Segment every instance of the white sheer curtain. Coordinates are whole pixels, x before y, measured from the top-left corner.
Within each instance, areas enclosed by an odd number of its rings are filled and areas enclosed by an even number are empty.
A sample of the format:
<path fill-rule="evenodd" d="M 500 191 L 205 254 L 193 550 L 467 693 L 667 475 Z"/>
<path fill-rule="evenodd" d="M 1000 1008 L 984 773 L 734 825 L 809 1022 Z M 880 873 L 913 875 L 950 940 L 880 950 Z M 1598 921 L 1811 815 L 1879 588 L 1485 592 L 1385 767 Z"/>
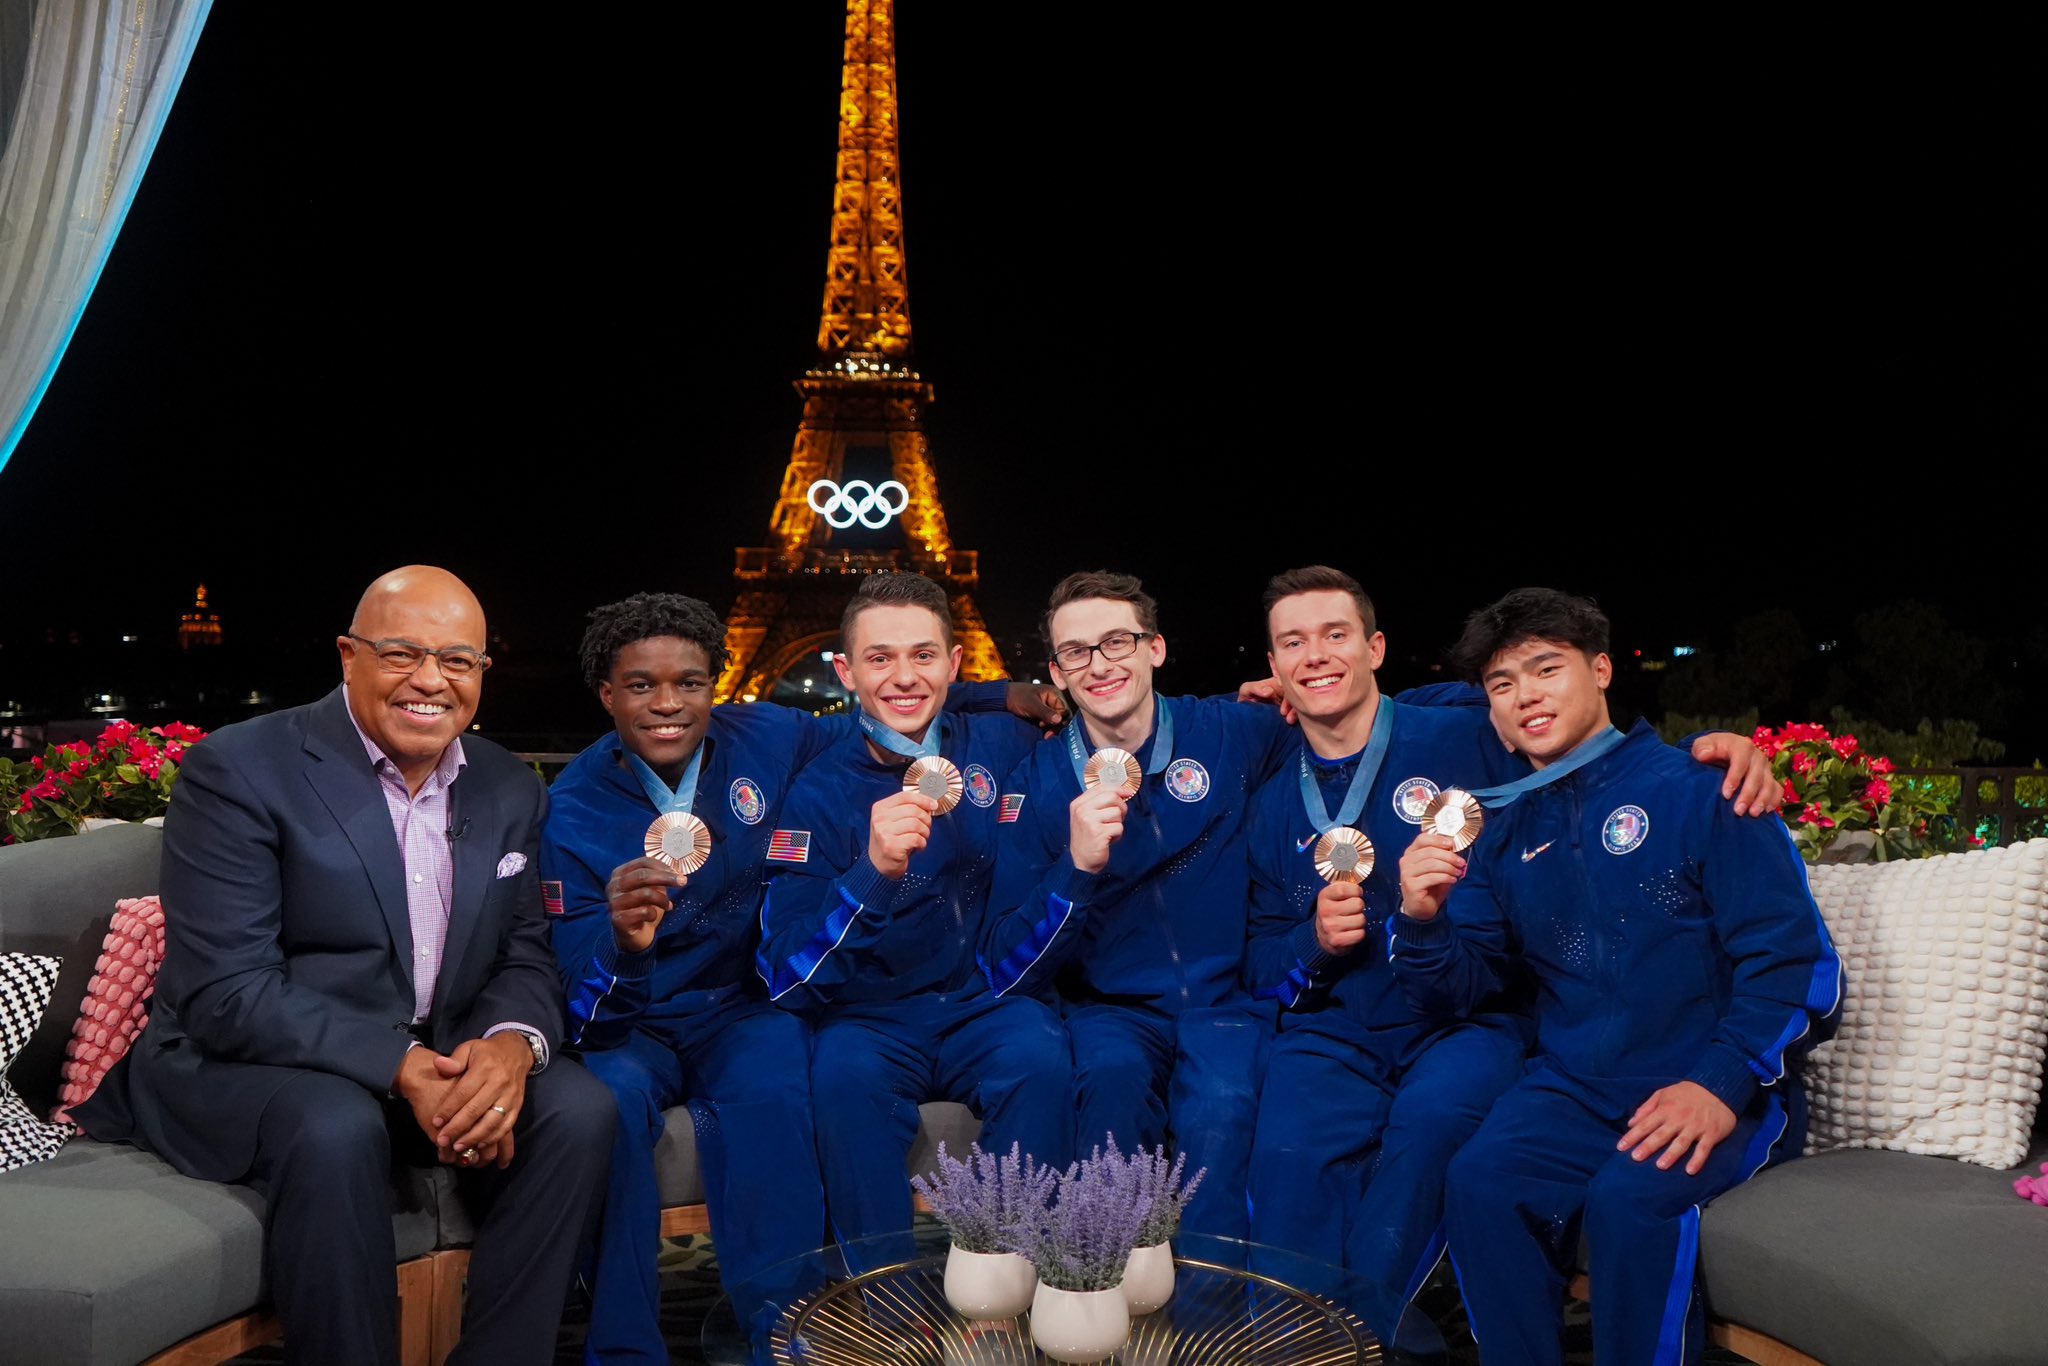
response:
<path fill-rule="evenodd" d="M 0 0 L 0 131 L 6 138 L 0 160 L 0 468 L 5 466 L 54 373 L 128 212 L 211 5 L 211 0 Z"/>

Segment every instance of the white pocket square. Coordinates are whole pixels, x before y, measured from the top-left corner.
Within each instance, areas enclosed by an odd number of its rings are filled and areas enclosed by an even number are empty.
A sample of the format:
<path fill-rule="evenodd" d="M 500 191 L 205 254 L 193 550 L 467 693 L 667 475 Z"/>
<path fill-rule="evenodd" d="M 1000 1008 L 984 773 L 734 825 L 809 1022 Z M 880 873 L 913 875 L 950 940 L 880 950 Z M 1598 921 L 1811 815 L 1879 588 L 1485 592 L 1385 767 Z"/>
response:
<path fill-rule="evenodd" d="M 497 864 L 496 877 L 502 879 L 515 876 L 525 869 L 527 861 L 525 855 L 516 851 L 505 854 Z"/>

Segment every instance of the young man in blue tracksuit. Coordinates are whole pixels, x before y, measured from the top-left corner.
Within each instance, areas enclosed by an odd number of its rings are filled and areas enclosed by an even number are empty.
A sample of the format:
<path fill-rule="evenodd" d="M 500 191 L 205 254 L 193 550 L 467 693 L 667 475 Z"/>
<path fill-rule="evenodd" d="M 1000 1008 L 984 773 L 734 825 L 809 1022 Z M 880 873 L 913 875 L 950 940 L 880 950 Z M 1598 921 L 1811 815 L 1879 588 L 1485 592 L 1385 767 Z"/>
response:
<path fill-rule="evenodd" d="M 1160 698 L 1153 691 L 1153 672 L 1166 656 L 1154 603 L 1132 576 L 1091 571 L 1069 576 L 1053 592 L 1046 623 L 1054 680 L 1069 691 L 1077 714 L 1058 741 L 1036 748 L 1005 785 L 1001 852 L 982 964 L 996 994 L 1059 1000 L 1073 1044 L 1078 1105 L 1077 1146 L 1084 1152 L 1112 1133 L 1124 1149 L 1167 1139 L 1210 1173 L 1182 1224 L 1191 1231 L 1241 1236 L 1246 1232 L 1243 1196 L 1259 1061 L 1271 1037 L 1272 1006 L 1257 1008 L 1239 983 L 1246 931 L 1244 799 L 1292 743 L 1279 709 L 1218 699 Z M 1084 789 L 1081 769 L 1096 749 L 1116 747 L 1134 756 L 1144 775 L 1135 796 L 1124 797 L 1113 782 Z"/>
<path fill-rule="evenodd" d="M 1277 575 L 1264 595 L 1270 666 L 1299 724 L 1300 742 L 1285 769 L 1256 792 L 1248 815 L 1252 909 L 1245 977 L 1254 994 L 1283 1006 L 1279 1035 L 1262 1086 L 1251 1174 L 1252 1240 L 1346 1268 L 1370 1290 L 1359 1309 L 1384 1342 L 1393 1346 L 1401 1314 L 1440 1255 L 1443 1180 L 1450 1159 L 1483 1119 L 1493 1100 L 1519 1077 L 1532 1031 L 1524 994 L 1491 1004 L 1469 1022 L 1428 1021 L 1411 1006 L 1385 962 L 1386 925 L 1398 905 L 1398 856 L 1415 836 L 1429 801 L 1445 788 L 1477 789 L 1527 776 L 1529 765 L 1503 747 L 1483 706 L 1414 706 L 1380 694 L 1374 675 L 1386 649 L 1372 604 L 1354 578 L 1324 565 Z M 1713 733 L 1695 743 L 1696 758 L 1731 769 L 1724 787 L 1740 810 L 1772 816 L 1770 765 L 1741 737 Z M 1321 834 L 1347 826 L 1370 837 L 1377 857 L 1364 882 L 1325 881 L 1315 867 Z M 1417 1323 L 1419 1348 L 1434 1335 Z"/>
<path fill-rule="evenodd" d="M 917 574 L 869 577 L 849 605 L 842 623 L 841 680 L 859 697 L 859 727 L 808 766 L 793 789 L 767 854 L 770 877 L 762 903 L 758 972 L 770 998 L 816 1021 L 811 1070 L 818 1151 L 832 1227 L 853 1265 L 886 1265 L 911 1254 L 912 1205 L 905 1169 L 925 1100 L 950 1099 L 969 1104 L 983 1120 L 982 1147 L 1005 1152 L 1014 1141 L 1042 1162 L 1063 1168 L 1071 1150 L 1072 1067 L 1066 1034 L 1055 1013 L 1038 1001 L 994 996 L 976 969 L 973 951 L 983 928 L 1001 801 L 999 781 L 1040 738 L 1036 728 L 1006 717 L 941 715 L 939 704 L 960 663 L 943 590 Z M 957 772 L 962 789 L 951 811 L 904 783 L 908 766 L 930 754 L 945 757 Z"/>
<path fill-rule="evenodd" d="M 1538 771 L 1488 800 L 1488 826 L 1464 858 L 1442 836 L 1422 835 L 1401 858 L 1402 907 L 1390 929 L 1392 963 L 1419 1008 L 1447 1016 L 1471 1011 L 1519 964 L 1535 980 L 1537 1044 L 1528 1074 L 1503 1096 L 1452 1165 L 1445 1198 L 1451 1253 L 1487 1363 L 1560 1363 L 1560 1298 L 1581 1231 L 1590 1249 L 1595 1353 L 1602 1362 L 1694 1362 L 1703 1349 L 1703 1317 L 1696 1290 L 1699 1206 L 1769 1163 L 1799 1152 L 1805 1111 L 1794 1068 L 1800 1053 L 1832 1032 L 1841 1001 L 1841 968 L 1807 888 L 1805 870 L 1783 826 L 1736 819 L 1716 795 L 1714 778 L 1670 751 L 1643 722 L 1625 736 L 1608 721 L 1607 621 L 1590 602 L 1546 589 L 1522 589 L 1472 616 L 1454 654 L 1460 671 L 1486 690 L 1496 731 Z"/>
<path fill-rule="evenodd" d="M 658 1318 L 658 1196 L 653 1157 L 667 1108 L 687 1098 L 692 1106 L 722 1275 L 729 1287 L 745 1286 L 764 1269 L 817 1247 L 826 1223 L 811 1128 L 808 1028 L 769 1004 L 752 969 L 760 877 L 776 815 L 797 769 L 851 730 L 844 718 L 825 722 L 789 707 L 711 705 L 712 689 L 724 662 L 724 625 L 704 602 L 674 594 L 641 594 L 596 610 L 582 643 L 583 671 L 615 725 L 555 778 L 541 850 L 543 889 L 567 997 L 568 1039 L 611 1090 L 621 1110 L 594 1274 L 587 1359 L 606 1362 L 666 1362 Z M 645 853 L 645 836 L 658 814 L 686 809 L 709 825 L 713 846 L 704 867 L 684 878 Z M 962 705 L 999 708 L 1012 695 L 1006 684 L 963 690 Z"/>

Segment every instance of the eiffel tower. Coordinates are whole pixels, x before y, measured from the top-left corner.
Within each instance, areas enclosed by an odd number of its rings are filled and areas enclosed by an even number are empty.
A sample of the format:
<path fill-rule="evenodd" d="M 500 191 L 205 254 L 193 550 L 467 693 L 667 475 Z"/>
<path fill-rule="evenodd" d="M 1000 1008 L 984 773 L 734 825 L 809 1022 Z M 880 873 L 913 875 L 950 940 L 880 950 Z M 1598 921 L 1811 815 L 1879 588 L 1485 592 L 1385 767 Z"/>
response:
<path fill-rule="evenodd" d="M 769 528 L 769 546 L 737 549 L 736 595 L 724 638 L 730 656 L 717 688 L 718 701 L 770 699 L 783 675 L 834 647 L 844 606 L 864 575 L 904 570 L 922 573 L 946 589 L 965 680 L 1005 677 L 1004 664 L 973 599 L 978 582 L 978 554 L 952 544 L 920 417 L 934 390 L 908 363 L 911 350 L 900 193 L 892 0 L 848 0 L 838 132 L 837 172 L 817 365 L 794 383 L 803 400 L 802 415 Z M 872 501 L 833 501 L 832 488 L 855 496 L 872 489 Z"/>

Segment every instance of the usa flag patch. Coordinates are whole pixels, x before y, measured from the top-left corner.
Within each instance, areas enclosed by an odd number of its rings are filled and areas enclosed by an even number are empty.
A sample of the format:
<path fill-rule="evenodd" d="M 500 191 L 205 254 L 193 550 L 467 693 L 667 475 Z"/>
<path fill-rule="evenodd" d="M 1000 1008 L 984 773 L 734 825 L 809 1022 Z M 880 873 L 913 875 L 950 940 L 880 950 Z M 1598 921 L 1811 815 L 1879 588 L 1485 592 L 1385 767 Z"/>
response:
<path fill-rule="evenodd" d="M 807 862 L 811 835 L 810 831 L 777 829 L 772 832 L 766 856 L 768 860 L 801 863 Z"/>
<path fill-rule="evenodd" d="M 540 885 L 544 911 L 547 915 L 564 915 L 563 885 L 560 880 L 554 881 L 542 881 Z"/>
<path fill-rule="evenodd" d="M 1018 819 L 1026 794 L 1022 793 L 1012 793 L 1001 796 L 998 823 L 1012 823 Z"/>

